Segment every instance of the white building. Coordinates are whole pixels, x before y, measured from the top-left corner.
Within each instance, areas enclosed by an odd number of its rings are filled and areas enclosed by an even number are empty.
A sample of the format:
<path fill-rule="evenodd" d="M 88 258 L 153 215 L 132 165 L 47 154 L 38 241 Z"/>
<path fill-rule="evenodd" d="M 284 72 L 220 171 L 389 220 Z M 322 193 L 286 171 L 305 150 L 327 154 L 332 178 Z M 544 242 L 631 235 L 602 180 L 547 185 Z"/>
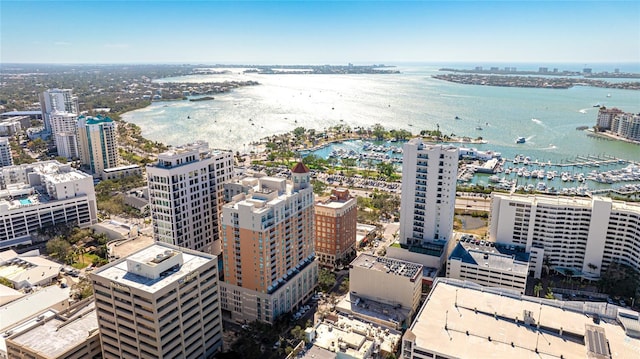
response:
<path fill-rule="evenodd" d="M 374 256 L 362 253 L 349 264 L 349 289 L 352 298 L 357 297 L 362 300 L 378 302 L 394 306 L 399 306 L 409 311 L 408 318 L 417 310 L 421 294 L 423 265 L 390 258 Z"/>
<path fill-rule="evenodd" d="M 525 247 L 482 241 L 465 236 L 458 243 L 448 258 L 445 277 L 463 280 L 468 280 L 485 286 L 506 288 L 516 290 L 523 294 L 526 287 L 527 277 L 529 273 L 529 254 L 525 251 Z"/>
<path fill-rule="evenodd" d="M 157 242 L 126 257 L 99 268 L 89 275 L 93 285 L 104 358 L 209 358 L 218 352 L 222 345 L 222 323 L 218 288 L 218 262 L 216 256 Z"/>
<path fill-rule="evenodd" d="M 640 272 L 640 204 L 613 200 L 605 197 L 588 198 L 534 195 L 512 195 L 493 193 L 489 234 L 492 241 L 510 244 L 525 246 L 527 252 L 532 252 L 530 260 L 534 267 L 541 268 L 544 261 L 553 268 L 571 270 L 574 274 L 587 278 L 598 278 L 614 262 L 625 264 Z M 536 277 L 540 274 L 536 268 Z"/>
<path fill-rule="evenodd" d="M 36 286 L 45 286 L 56 280 L 60 272 L 62 265 L 39 256 L 29 255 L 18 255 L 14 250 L 8 250 L 0 253 L 0 278 L 3 278 L 12 283 L 14 289 L 30 288 Z"/>
<path fill-rule="evenodd" d="M 414 321 L 403 336 L 401 359 L 501 358 L 537 359 L 544 358 L 637 358 L 640 340 L 633 338 L 639 326 L 637 313 L 631 315 L 605 302 L 570 302 L 523 296 L 507 289 L 483 287 L 474 283 L 446 278 L 438 278 Z"/>
<path fill-rule="evenodd" d="M 131 176 L 138 176 L 142 175 L 142 168 L 138 165 L 125 165 L 127 166 L 122 166 L 109 168 L 102 170 L 102 180 L 115 180 Z"/>
<path fill-rule="evenodd" d="M 66 113 L 78 115 L 79 111 L 78 98 L 74 96 L 71 89 L 50 89 L 40 94 L 40 103 L 46 132 L 52 132 L 51 115 L 54 113 Z"/>
<path fill-rule="evenodd" d="M 49 119 L 53 136 L 53 141 L 57 148 L 58 155 L 68 158 L 80 158 L 80 150 L 78 144 L 78 128 L 77 124 L 78 120 L 77 114 L 64 112 L 54 112 L 49 115 Z"/>
<path fill-rule="evenodd" d="M 32 235 L 42 228 L 64 223 L 72 224 L 84 227 L 97 223 L 97 206 L 92 177 L 74 169 L 68 164 L 62 164 L 56 161 L 45 161 L 33 163 L 0 168 L 0 248 L 10 247 L 20 244 L 27 244 L 32 242 Z"/>
<path fill-rule="evenodd" d="M 399 243 L 401 248 L 390 246 L 386 255 L 392 257 L 422 264 L 428 267 L 439 268 L 444 261 L 445 246 L 453 234 L 453 225 L 459 152 L 456 146 L 434 145 L 423 144 L 420 138 L 411 140 L 403 146 L 402 188 L 399 235 Z"/>
<path fill-rule="evenodd" d="M 77 121 L 78 131 L 78 141 L 80 148 L 80 158 L 83 164 L 89 166 L 92 174 L 102 175 L 103 169 L 118 167 L 118 161 L 119 157 L 116 138 L 117 134 L 115 122 L 109 118 L 99 115 L 95 117 L 90 117 L 80 116 Z"/>
<path fill-rule="evenodd" d="M 11 166 L 13 165 L 13 161 L 10 144 L 9 138 L 5 137 L 0 137 L 0 167 Z"/>
<path fill-rule="evenodd" d="M 217 255 L 221 253 L 219 229 L 219 218 L 224 190 L 223 183 L 231 179 L 233 172 L 233 156 L 231 152 L 211 150 L 206 142 L 201 141 L 171 149 L 158 155 L 158 163 L 146 166 L 149 192 L 149 199 L 155 238 L 160 241 L 173 244 L 187 248 Z"/>

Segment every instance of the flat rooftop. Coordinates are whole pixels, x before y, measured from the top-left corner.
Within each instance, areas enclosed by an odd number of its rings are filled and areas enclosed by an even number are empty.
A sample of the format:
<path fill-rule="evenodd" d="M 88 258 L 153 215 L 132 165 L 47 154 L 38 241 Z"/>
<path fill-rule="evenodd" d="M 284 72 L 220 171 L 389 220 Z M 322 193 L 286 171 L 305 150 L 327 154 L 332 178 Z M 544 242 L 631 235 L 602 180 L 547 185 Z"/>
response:
<path fill-rule="evenodd" d="M 468 282 L 451 279 L 438 279 L 415 320 L 405 334 L 405 338 L 415 337 L 416 346 L 448 357 L 469 358 L 536 358 L 601 358 L 603 348 L 598 343 L 607 342 L 611 352 L 611 358 L 637 358 L 640 351 L 640 340 L 626 336 L 624 330 L 615 320 L 617 309 L 610 306 L 586 302 L 579 305 L 520 295 L 508 290 L 484 287 Z M 599 312 L 599 320 L 594 320 L 594 312 Z"/>
<path fill-rule="evenodd" d="M 98 328 L 97 314 L 94 300 L 90 300 L 84 307 L 77 309 L 77 313 L 70 317 L 65 317 L 58 315 L 42 320 L 41 324 L 10 338 L 10 340 L 42 355 L 43 356 L 56 358 L 69 350 L 82 343 L 90 336 L 97 332 Z"/>
<path fill-rule="evenodd" d="M 413 278 L 422 272 L 422 265 L 401 260 L 385 257 L 378 257 L 363 253 L 353 260 L 350 265 L 352 267 L 359 267 L 381 272 L 390 273 L 399 276 Z"/>
<path fill-rule="evenodd" d="M 360 297 L 351 293 L 348 293 L 336 306 L 336 310 L 341 313 L 350 314 L 363 320 L 385 326 L 387 328 L 398 328 L 409 316 L 410 312 L 408 308 L 400 308 Z"/>
<path fill-rule="evenodd" d="M 91 274 L 93 276 L 104 278 L 116 283 L 148 292 L 153 293 L 181 279 L 191 272 L 204 265 L 210 261 L 215 260 L 215 256 L 197 252 L 186 250 L 159 242 L 155 243 L 134 253 L 127 257 L 111 263 L 98 269 Z M 152 278 L 134 273 L 129 270 L 129 262 L 148 263 L 146 264 L 157 262 L 157 258 L 164 255 L 168 250 L 181 254 L 181 264 L 173 266 L 162 272 L 158 278 Z"/>
<path fill-rule="evenodd" d="M 70 288 L 61 288 L 57 286 L 48 286 L 36 292 L 18 299 L 0 307 L 0 330 L 4 329 L 13 325 L 17 324 L 26 319 L 57 304 L 69 299 Z"/>

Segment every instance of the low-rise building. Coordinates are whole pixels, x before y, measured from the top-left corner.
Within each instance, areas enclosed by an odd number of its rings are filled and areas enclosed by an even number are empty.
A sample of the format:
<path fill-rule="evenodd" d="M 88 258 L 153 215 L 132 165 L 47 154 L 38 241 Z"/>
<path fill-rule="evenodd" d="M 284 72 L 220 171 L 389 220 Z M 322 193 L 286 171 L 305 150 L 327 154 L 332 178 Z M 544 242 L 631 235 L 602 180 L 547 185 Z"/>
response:
<path fill-rule="evenodd" d="M 464 280 L 469 280 L 482 285 L 512 289 L 524 293 L 529 272 L 529 254 L 525 251 L 525 247 L 482 241 L 464 235 L 457 244 L 448 259 L 446 270 L 446 277 Z"/>
<path fill-rule="evenodd" d="M 362 359 L 381 357 L 386 357 L 396 352 L 400 343 L 401 335 L 400 331 L 392 330 L 359 320 L 338 315 L 336 316 L 328 316 L 324 321 L 317 323 L 314 327 L 307 330 L 307 341 L 313 345 L 302 358 L 308 359 L 313 358 L 339 358 Z"/>
<path fill-rule="evenodd" d="M 640 340 L 632 338 L 633 328 L 638 328 L 637 317 L 628 316 L 627 327 L 621 322 L 618 308 L 605 302 L 570 302 L 528 297 L 507 289 L 484 287 L 474 283 L 447 278 L 440 278 L 435 281 L 432 289 L 414 321 L 403 336 L 401 359 L 499 358 L 637 358 Z"/>
<path fill-rule="evenodd" d="M 137 165 L 125 165 L 127 166 L 122 166 L 109 168 L 105 168 L 102 172 L 102 180 L 109 180 L 120 179 L 125 177 L 134 176 L 142 176 L 142 168 Z"/>
<path fill-rule="evenodd" d="M 351 294 L 358 297 L 362 300 L 373 301 L 403 308 L 409 311 L 409 317 L 416 311 L 420 300 L 422 284 L 423 265 L 385 257 L 379 257 L 366 254 L 361 254 L 349 264 L 349 290 Z"/>
<path fill-rule="evenodd" d="M 74 304 L 67 309 L 52 316 L 44 317 L 24 329 L 13 334 L 6 339 L 7 353 L 10 358 L 21 359 L 68 359 L 101 358 L 101 348 L 96 309 L 93 297 Z"/>
<path fill-rule="evenodd" d="M 14 250 L 8 250 L 0 253 L 0 278 L 3 278 L 11 283 L 14 289 L 30 288 L 36 286 L 45 286 L 56 280 L 63 265 L 38 256 L 30 256 L 18 255 Z"/>

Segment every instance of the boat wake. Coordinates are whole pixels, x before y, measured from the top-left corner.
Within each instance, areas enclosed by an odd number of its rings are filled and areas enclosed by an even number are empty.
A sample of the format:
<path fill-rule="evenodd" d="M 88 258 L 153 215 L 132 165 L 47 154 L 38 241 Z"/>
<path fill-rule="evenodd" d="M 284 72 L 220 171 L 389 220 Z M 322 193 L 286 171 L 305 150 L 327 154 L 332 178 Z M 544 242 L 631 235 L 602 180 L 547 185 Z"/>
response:
<path fill-rule="evenodd" d="M 581 114 L 586 114 L 588 109 L 581 109 L 577 112 L 583 113 Z"/>
<path fill-rule="evenodd" d="M 439 95 L 443 97 L 447 97 L 464 98 L 469 98 L 473 96 L 462 95 L 450 94 L 446 94 L 442 93 Z"/>
<path fill-rule="evenodd" d="M 533 118 L 530 120 L 537 124 L 542 126 L 544 125 L 542 121 L 538 119 L 534 118 Z"/>
<path fill-rule="evenodd" d="M 549 144 L 549 146 L 541 149 L 544 150 L 553 150 L 557 149 L 557 146 L 553 145 L 554 144 Z"/>

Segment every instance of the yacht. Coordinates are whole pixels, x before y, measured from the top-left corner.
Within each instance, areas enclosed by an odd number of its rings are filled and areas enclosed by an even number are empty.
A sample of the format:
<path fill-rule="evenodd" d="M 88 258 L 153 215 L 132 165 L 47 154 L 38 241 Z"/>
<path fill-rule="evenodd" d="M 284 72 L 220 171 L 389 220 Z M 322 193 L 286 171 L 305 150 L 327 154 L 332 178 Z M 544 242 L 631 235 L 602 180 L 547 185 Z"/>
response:
<path fill-rule="evenodd" d="M 526 142 L 526 141 L 525 137 L 518 137 L 515 142 L 518 144 L 522 144 Z"/>

